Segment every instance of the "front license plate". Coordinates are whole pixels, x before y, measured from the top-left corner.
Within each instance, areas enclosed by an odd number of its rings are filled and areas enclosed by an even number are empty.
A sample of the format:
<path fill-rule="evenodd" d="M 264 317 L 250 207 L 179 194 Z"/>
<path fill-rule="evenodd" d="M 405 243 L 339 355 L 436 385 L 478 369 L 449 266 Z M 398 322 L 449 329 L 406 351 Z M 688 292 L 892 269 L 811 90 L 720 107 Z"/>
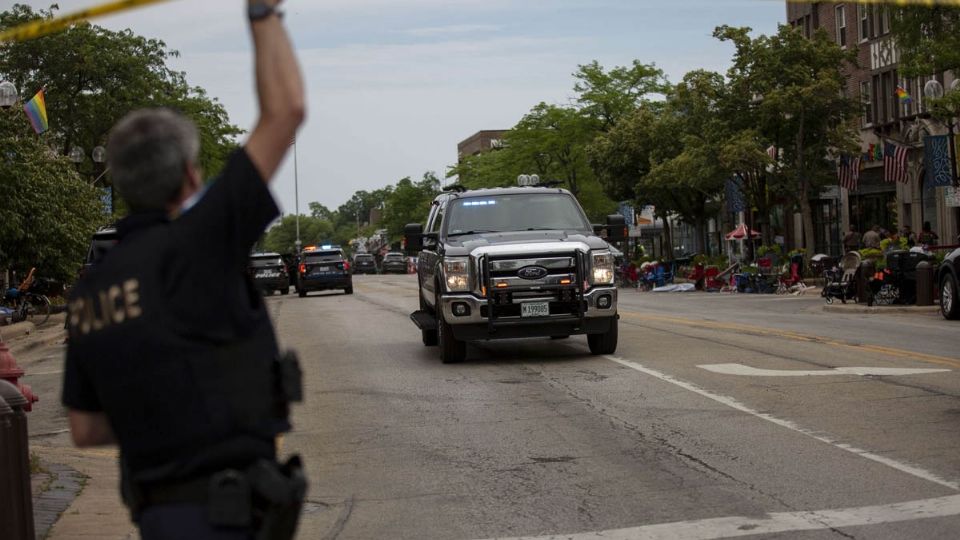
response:
<path fill-rule="evenodd" d="M 521 305 L 521 317 L 540 317 L 549 316 L 549 302 L 526 302 Z"/>

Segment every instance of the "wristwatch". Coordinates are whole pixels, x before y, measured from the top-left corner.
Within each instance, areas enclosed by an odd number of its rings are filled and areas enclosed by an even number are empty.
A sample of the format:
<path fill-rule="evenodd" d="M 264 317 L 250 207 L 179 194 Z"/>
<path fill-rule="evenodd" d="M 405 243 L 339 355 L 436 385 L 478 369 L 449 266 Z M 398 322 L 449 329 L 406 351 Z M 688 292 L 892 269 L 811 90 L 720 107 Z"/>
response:
<path fill-rule="evenodd" d="M 248 17 L 251 22 L 256 22 L 267 18 L 272 15 L 276 14 L 280 17 L 280 13 L 273 5 L 263 2 L 255 2 L 248 5 Z"/>

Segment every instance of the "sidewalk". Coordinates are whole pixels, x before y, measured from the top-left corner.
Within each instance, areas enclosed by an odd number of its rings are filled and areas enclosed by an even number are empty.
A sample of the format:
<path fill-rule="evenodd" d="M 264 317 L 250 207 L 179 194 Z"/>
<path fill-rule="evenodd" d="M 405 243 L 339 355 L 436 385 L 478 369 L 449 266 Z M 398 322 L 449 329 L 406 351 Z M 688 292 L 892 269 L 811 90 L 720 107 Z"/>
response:
<path fill-rule="evenodd" d="M 119 476 L 116 448 L 78 449 L 73 447 L 65 435 L 55 435 L 63 430 L 59 429 L 52 433 L 31 434 L 29 451 L 38 466 L 31 477 L 35 527 L 38 539 L 67 540 L 136 540 L 139 536 L 119 495 Z M 26 322 L 0 327 L 0 335 L 21 367 L 29 377 L 43 357 L 59 350 L 65 337 L 64 325 L 65 314 L 53 314 L 47 323 L 39 326 Z M 57 393 L 48 389 L 41 392 L 41 401 L 36 407 L 56 407 Z M 41 420 L 36 409 L 27 415 L 30 423 Z M 43 370 L 58 369 L 54 364 L 41 363 Z M 65 427 L 66 420 L 57 421 Z"/>
<path fill-rule="evenodd" d="M 35 521 L 39 539 L 45 530 L 47 540 L 131 540 L 139 538 L 135 527 L 130 520 L 128 511 L 120 499 L 117 454 L 116 449 L 79 449 L 49 446 L 31 445 L 31 452 L 39 457 L 42 468 L 47 469 L 50 479 L 45 484 L 46 490 L 39 493 L 33 493 Z"/>

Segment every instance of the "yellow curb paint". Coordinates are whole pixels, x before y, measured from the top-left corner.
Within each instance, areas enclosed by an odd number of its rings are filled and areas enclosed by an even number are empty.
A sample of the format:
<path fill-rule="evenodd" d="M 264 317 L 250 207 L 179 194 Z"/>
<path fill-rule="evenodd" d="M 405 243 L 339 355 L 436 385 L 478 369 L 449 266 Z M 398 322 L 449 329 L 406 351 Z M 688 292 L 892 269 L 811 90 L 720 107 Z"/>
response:
<path fill-rule="evenodd" d="M 688 326 L 708 329 L 729 330 L 752 335 L 768 336 L 844 348 L 862 352 L 872 352 L 895 357 L 911 359 L 940 365 L 944 365 L 960 369 L 960 359 L 953 358 L 881 346 L 865 344 L 853 344 L 834 339 L 782 330 L 743 324 L 690 319 L 675 317 L 655 315 L 645 315 L 637 313 L 620 311 L 621 317 L 649 322 L 672 323 Z"/>
<path fill-rule="evenodd" d="M 92 18 L 117 13 L 139 7 L 170 0 L 119 0 L 106 3 L 51 19 L 39 20 L 26 23 L 0 33 L 0 43 L 24 41 L 37 38 L 66 29 L 71 26 Z"/>

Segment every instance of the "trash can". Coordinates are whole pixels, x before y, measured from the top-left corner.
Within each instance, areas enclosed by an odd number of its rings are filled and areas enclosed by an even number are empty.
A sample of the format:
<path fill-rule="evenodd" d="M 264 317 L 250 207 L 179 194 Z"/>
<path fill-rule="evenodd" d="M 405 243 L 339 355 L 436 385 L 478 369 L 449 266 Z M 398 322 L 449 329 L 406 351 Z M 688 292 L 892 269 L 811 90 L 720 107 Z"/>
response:
<path fill-rule="evenodd" d="M 916 305 L 921 306 L 929 306 L 933 305 L 934 295 L 934 270 L 932 264 L 927 261 L 922 261 L 917 264 L 915 269 L 916 291 Z"/>
<path fill-rule="evenodd" d="M 4 538 L 12 540 L 35 540 L 30 474 L 30 464 L 28 444 L 27 421 L 24 409 L 30 402 L 9 382 L 0 379 L 0 401 L 6 406 L 0 406 L 0 478 L 4 478 L 0 485 L 0 523 L 4 524 Z"/>
<path fill-rule="evenodd" d="M 872 291 L 870 285 L 870 281 L 876 272 L 876 265 L 874 260 L 870 259 L 866 259 L 861 262 L 857 278 L 857 302 L 869 305 L 872 305 Z"/>

